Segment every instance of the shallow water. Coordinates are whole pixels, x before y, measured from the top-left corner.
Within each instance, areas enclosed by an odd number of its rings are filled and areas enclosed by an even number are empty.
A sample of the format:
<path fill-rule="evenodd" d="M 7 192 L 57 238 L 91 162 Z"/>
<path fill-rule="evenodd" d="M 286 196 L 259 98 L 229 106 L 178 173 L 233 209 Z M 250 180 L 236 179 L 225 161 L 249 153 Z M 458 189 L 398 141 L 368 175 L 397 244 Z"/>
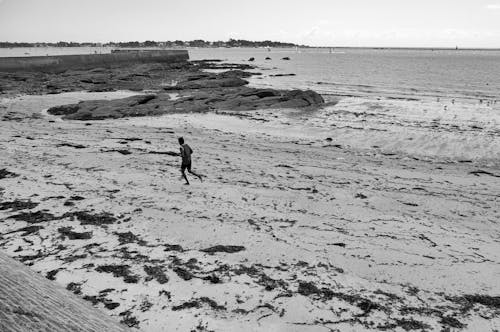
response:
<path fill-rule="evenodd" d="M 264 49 L 189 49 L 191 59 L 221 59 L 234 62 L 255 64 L 266 69 L 263 76 L 254 80 L 254 84 L 279 86 L 289 88 L 309 88 L 322 93 L 355 96 L 372 96 L 402 98 L 440 97 L 448 98 L 483 99 L 500 99 L 500 55 L 500 51 L 410 50 L 378 49 L 339 49 L 330 53 L 328 49 L 306 49 L 298 50 L 282 49 L 268 51 Z M 296 74 L 296 76 L 274 77 L 269 76 L 276 74 Z M 249 57 L 254 57 L 256 62 L 248 62 Z M 289 56 L 289 61 L 281 59 Z M 267 56 L 272 60 L 266 60 Z"/>

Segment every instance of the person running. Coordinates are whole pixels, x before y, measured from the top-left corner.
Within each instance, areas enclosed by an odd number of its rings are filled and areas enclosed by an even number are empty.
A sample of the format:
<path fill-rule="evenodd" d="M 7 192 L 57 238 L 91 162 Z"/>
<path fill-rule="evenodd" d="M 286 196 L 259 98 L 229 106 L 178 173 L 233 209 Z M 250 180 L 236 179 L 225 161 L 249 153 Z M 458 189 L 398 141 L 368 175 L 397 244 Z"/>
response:
<path fill-rule="evenodd" d="M 190 184 L 185 173 L 186 168 L 187 169 L 189 173 L 190 173 L 196 176 L 202 181 L 202 176 L 192 171 L 191 166 L 191 155 L 193 152 L 189 145 L 184 143 L 184 138 L 179 136 L 178 141 L 181 147 L 180 148 L 180 155 L 182 159 L 181 170 L 182 175 L 183 177 L 186 181 L 186 185 Z"/>

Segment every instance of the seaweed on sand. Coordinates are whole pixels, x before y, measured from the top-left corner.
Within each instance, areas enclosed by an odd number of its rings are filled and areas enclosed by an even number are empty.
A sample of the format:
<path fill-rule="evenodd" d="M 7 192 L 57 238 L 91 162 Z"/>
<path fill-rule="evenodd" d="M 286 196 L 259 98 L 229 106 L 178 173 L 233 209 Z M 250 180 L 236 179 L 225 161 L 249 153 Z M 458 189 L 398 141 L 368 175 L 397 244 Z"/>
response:
<path fill-rule="evenodd" d="M 123 277 L 124 282 L 127 283 L 136 283 L 140 280 L 139 276 L 135 275 L 130 272 L 130 266 L 128 265 L 101 265 L 96 268 L 95 271 L 99 272 L 108 273 L 112 273 L 114 277 Z"/>
<path fill-rule="evenodd" d="M 16 200 L 12 201 L 2 202 L 0 204 L 0 210 L 7 210 L 16 211 L 28 209 L 32 209 L 38 206 L 39 203 L 34 202 L 27 200 Z"/>
<path fill-rule="evenodd" d="M 197 308 L 197 309 L 201 308 L 204 303 L 214 310 L 226 310 L 226 307 L 222 305 L 217 304 L 215 301 L 207 297 L 199 297 L 201 298 L 193 299 L 190 301 L 185 302 L 180 305 L 174 306 L 172 308 L 173 311 L 183 310 L 186 309 Z"/>
<path fill-rule="evenodd" d="M 21 236 L 25 236 L 30 235 L 34 233 L 37 233 L 39 230 L 45 228 L 42 226 L 28 226 L 12 231 L 9 233 L 22 232 L 24 233 L 22 234 L 21 235 Z"/>
<path fill-rule="evenodd" d="M 164 269 L 160 266 L 156 266 L 146 265 L 144 266 L 144 270 L 148 275 L 148 277 L 146 277 L 145 281 L 150 281 L 154 279 L 156 279 L 158 283 L 162 284 L 167 283 L 169 279 L 168 278 L 163 270 Z"/>
<path fill-rule="evenodd" d="M 217 245 L 205 249 L 201 249 L 200 251 L 211 254 L 213 254 L 217 252 L 234 253 L 245 250 L 245 246 L 229 245 Z"/>
<path fill-rule="evenodd" d="M 131 311 L 129 310 L 122 312 L 118 315 L 124 317 L 120 322 L 128 326 L 129 327 L 137 327 L 139 324 L 140 323 L 135 316 L 133 316 Z"/>
<path fill-rule="evenodd" d="M 91 239 L 92 237 L 93 232 L 76 232 L 72 230 L 72 227 L 61 227 L 57 229 L 63 239 L 67 238 L 70 240 L 78 240 Z"/>
<path fill-rule="evenodd" d="M 136 243 L 141 246 L 143 246 L 147 245 L 147 242 L 141 239 L 136 235 L 129 231 L 128 232 L 124 232 L 120 233 L 121 232 L 117 232 L 113 233 L 118 236 L 118 240 L 120 244 L 121 245 L 131 243 Z"/>
<path fill-rule="evenodd" d="M 314 295 L 321 298 L 321 299 L 328 300 L 335 298 L 342 300 L 350 304 L 358 307 L 363 312 L 355 316 L 361 317 L 366 316 L 373 310 L 382 310 L 383 308 L 378 304 L 366 298 L 364 298 L 356 294 L 353 295 L 339 292 L 335 292 L 325 287 L 319 288 L 311 282 L 299 282 L 298 293 L 305 296 L 309 296 Z"/>
<path fill-rule="evenodd" d="M 104 212 L 93 214 L 86 211 L 78 211 L 76 212 L 72 212 L 64 214 L 63 217 L 75 218 L 75 217 L 79 220 L 81 225 L 92 225 L 99 226 L 111 224 L 115 223 L 118 219 L 111 214 L 112 213 Z"/>
<path fill-rule="evenodd" d="M 22 212 L 18 214 L 9 217 L 18 221 L 24 221 L 28 223 L 32 224 L 50 221 L 60 219 L 60 218 L 53 215 L 53 214 L 41 211 L 38 211 L 34 212 Z"/>

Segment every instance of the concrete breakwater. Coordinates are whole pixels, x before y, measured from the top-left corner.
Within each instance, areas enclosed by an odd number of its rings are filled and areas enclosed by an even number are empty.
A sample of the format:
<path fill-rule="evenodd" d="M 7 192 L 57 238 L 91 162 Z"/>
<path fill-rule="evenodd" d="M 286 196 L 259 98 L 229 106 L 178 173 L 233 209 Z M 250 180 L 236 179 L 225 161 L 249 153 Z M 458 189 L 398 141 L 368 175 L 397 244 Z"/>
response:
<path fill-rule="evenodd" d="M 70 69 L 84 69 L 98 67 L 112 67 L 116 65 L 139 63 L 161 62 L 170 63 L 183 62 L 189 60 L 189 55 L 187 50 L 139 50 L 132 52 L 116 52 L 108 54 L 93 54 L 71 55 L 47 56 L 23 57 L 10 57 L 0 58 L 0 72 L 34 71 L 51 72 L 61 72 Z"/>
<path fill-rule="evenodd" d="M 94 308 L 84 301 L 58 286 L 55 282 L 50 281 L 1 252 L 0 254 L 0 331 L 20 332 L 33 331 L 46 331 L 61 332 L 70 331 L 93 332 L 107 331 L 112 332 L 123 332 L 132 331 L 124 325 L 120 325 L 117 320 L 108 316 L 99 310 Z"/>

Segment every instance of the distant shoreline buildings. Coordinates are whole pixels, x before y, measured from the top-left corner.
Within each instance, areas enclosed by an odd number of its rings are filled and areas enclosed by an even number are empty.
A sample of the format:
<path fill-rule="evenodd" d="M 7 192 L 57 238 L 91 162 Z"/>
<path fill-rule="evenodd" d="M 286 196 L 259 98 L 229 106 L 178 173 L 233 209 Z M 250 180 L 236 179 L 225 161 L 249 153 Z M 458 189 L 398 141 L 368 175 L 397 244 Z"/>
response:
<path fill-rule="evenodd" d="M 36 42 L 32 43 L 24 42 L 0 42 L 0 48 L 29 47 L 124 47 L 131 48 L 135 47 L 139 48 L 150 47 L 173 48 L 178 47 L 229 47 L 258 47 L 289 48 L 300 47 L 305 48 L 310 46 L 268 40 L 262 41 L 253 41 L 238 39 L 230 39 L 227 41 L 207 41 L 199 39 L 198 40 L 186 41 L 177 40 L 173 41 L 149 41 L 149 40 L 142 42 L 137 41 L 121 42 L 95 43 L 97 42 L 66 42 L 62 41 L 54 43 L 42 42 Z"/>

